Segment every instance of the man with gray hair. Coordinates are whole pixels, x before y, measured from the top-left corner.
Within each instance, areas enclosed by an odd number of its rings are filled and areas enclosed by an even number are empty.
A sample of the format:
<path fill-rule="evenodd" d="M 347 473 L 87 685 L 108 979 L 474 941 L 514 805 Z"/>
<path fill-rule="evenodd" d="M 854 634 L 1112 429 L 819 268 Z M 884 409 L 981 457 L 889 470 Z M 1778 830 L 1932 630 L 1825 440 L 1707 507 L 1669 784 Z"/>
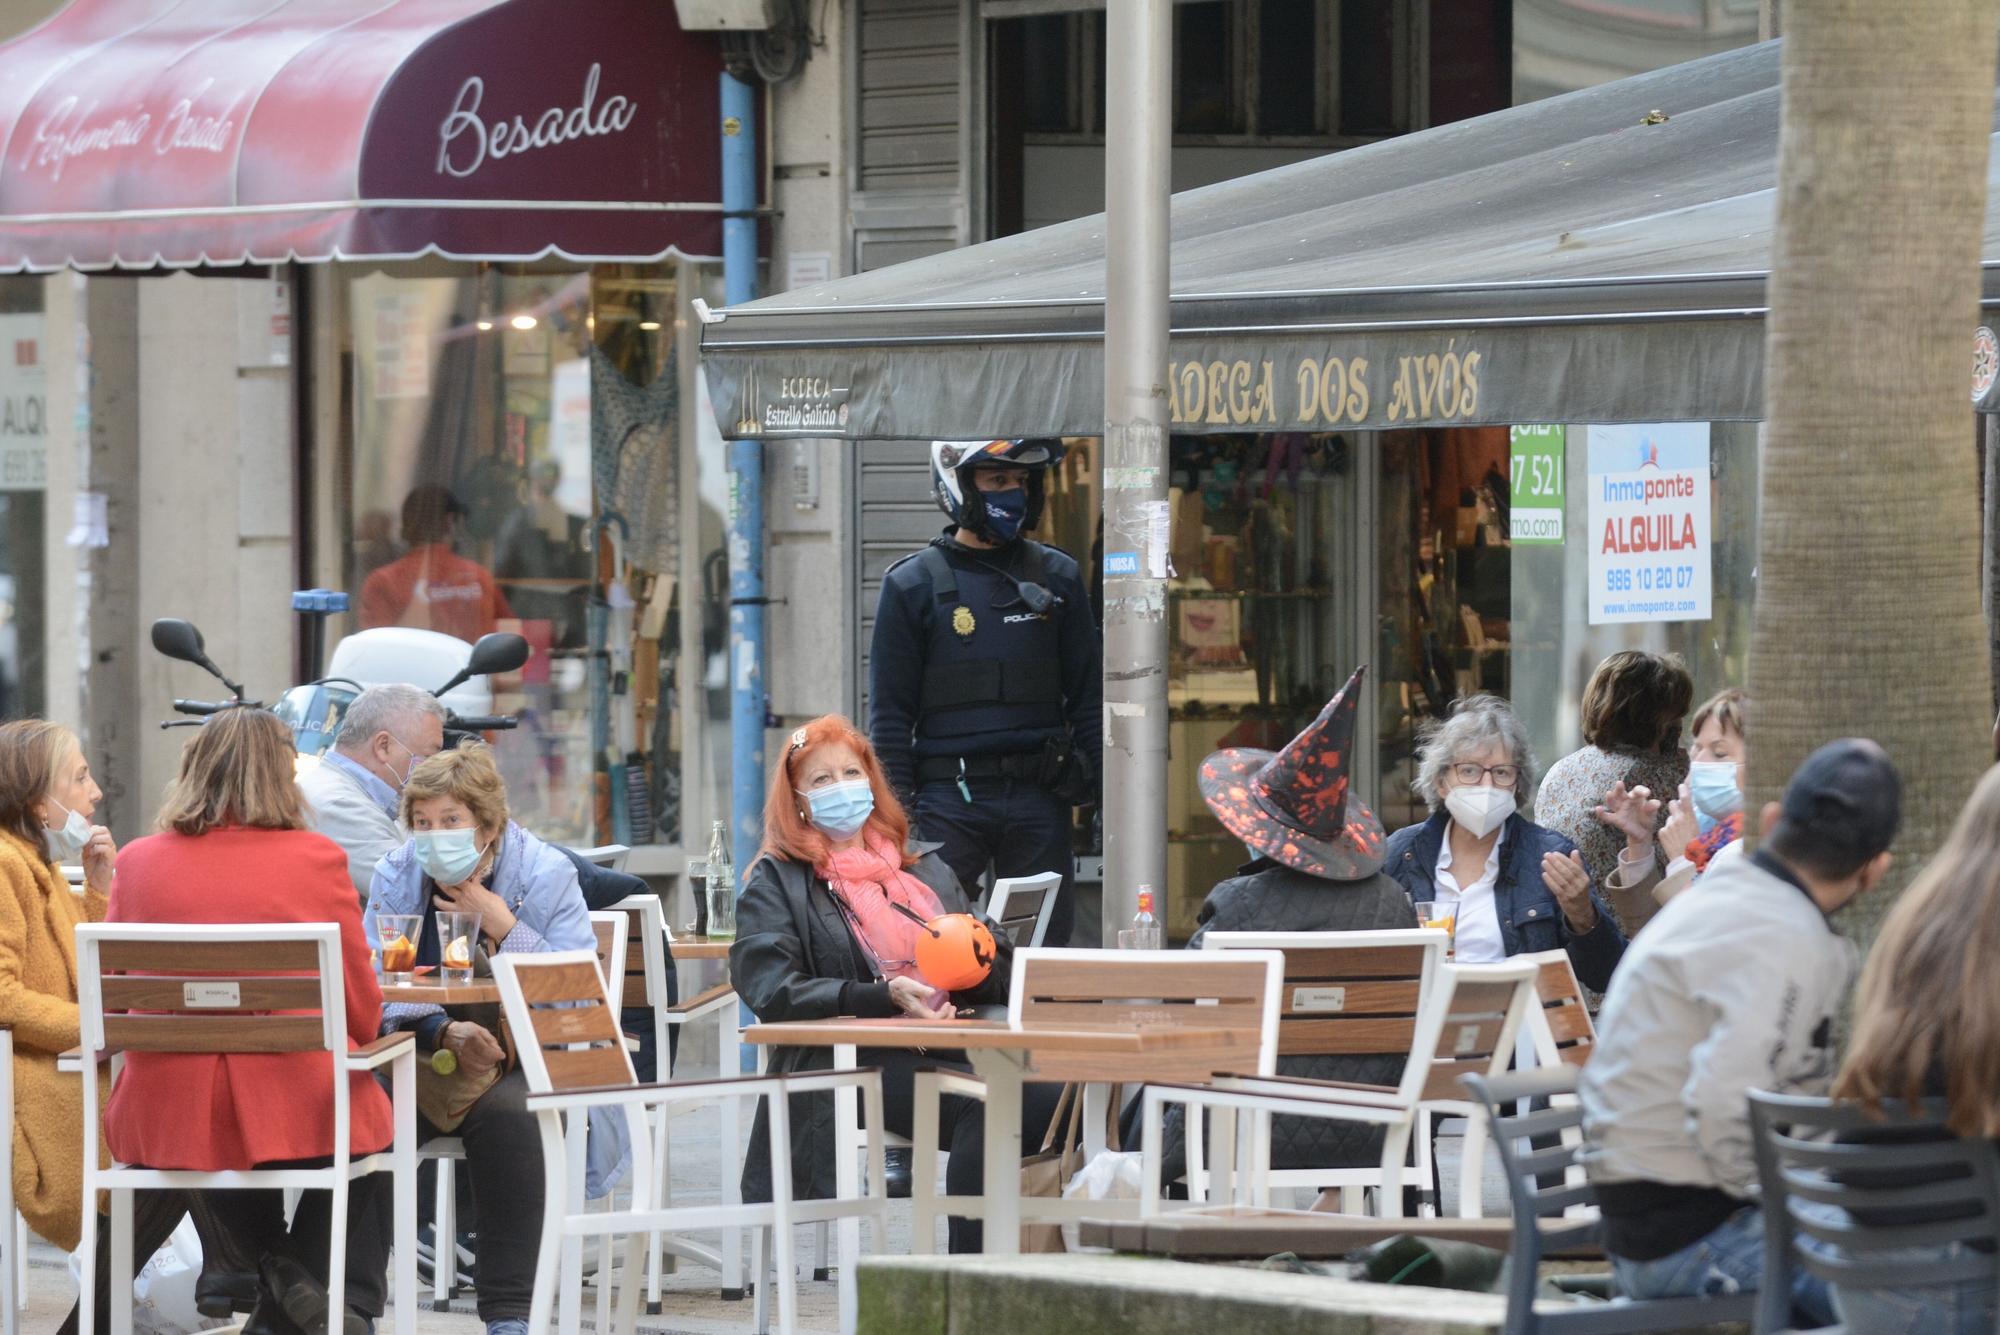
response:
<path fill-rule="evenodd" d="M 445 706 L 430 694 L 408 684 L 387 684 L 365 688 L 348 707 L 333 747 L 300 777 L 300 786 L 312 809 L 315 829 L 337 843 L 348 856 L 351 878 L 365 909 L 377 863 L 407 840 L 397 823 L 399 793 L 417 764 L 444 748 Z"/>

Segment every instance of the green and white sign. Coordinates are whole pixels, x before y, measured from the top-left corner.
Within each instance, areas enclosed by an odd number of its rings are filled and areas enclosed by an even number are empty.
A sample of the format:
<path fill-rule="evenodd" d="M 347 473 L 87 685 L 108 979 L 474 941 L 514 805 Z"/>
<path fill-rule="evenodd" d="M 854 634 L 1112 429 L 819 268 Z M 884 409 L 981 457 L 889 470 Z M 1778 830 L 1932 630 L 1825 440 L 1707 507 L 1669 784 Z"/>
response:
<path fill-rule="evenodd" d="M 1566 428 L 1562 426 L 1510 426 L 1510 540 L 1515 545 L 1561 545 L 1564 540 L 1564 468 Z"/>

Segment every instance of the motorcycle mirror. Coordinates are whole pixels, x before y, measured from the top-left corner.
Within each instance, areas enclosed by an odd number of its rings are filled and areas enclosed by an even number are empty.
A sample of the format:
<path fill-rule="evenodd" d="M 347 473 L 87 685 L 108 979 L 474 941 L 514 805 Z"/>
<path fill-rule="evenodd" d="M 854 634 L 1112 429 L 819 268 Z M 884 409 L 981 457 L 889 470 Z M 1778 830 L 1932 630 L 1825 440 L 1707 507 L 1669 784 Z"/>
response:
<path fill-rule="evenodd" d="M 154 649 L 169 658 L 201 666 L 207 666 L 204 640 L 198 628 L 186 620 L 175 618 L 164 618 L 155 621 L 151 628 L 151 638 Z"/>
<path fill-rule="evenodd" d="M 525 665 L 530 655 L 529 643 L 520 635 L 509 633 L 492 633 L 481 637 L 473 647 L 467 670 L 474 675 L 487 675 L 517 671 Z"/>
<path fill-rule="evenodd" d="M 516 671 L 526 664 L 530 654 L 530 648 L 526 640 L 518 634 L 496 632 L 483 636 L 474 644 L 467 664 L 448 681 L 431 693 L 435 696 L 442 697 L 474 676 Z"/>
<path fill-rule="evenodd" d="M 243 687 L 233 681 L 206 655 L 204 639 L 199 629 L 190 622 L 177 618 L 163 618 L 155 621 L 151 629 L 152 644 L 157 651 L 170 658 L 198 666 L 224 684 L 238 701 L 243 700 Z"/>

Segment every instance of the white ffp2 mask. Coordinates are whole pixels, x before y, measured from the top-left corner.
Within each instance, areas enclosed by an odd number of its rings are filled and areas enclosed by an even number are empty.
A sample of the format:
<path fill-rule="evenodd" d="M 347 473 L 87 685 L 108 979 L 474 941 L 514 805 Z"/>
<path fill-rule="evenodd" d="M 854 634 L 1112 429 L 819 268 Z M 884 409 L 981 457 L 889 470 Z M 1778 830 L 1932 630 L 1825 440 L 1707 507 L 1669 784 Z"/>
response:
<path fill-rule="evenodd" d="M 1452 789 L 1446 794 L 1445 807 L 1458 824 L 1476 837 L 1483 838 L 1501 826 L 1516 810 L 1515 794 L 1510 789 L 1482 786 L 1459 786 Z"/>

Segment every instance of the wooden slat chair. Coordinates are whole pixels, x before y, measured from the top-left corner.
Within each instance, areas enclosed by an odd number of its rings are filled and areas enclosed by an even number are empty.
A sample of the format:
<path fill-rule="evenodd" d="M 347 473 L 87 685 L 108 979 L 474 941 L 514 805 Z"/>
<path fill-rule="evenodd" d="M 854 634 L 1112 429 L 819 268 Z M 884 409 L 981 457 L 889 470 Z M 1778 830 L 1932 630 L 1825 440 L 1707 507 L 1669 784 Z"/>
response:
<path fill-rule="evenodd" d="M 419 1157 L 437 1161 L 433 1214 L 433 1267 L 432 1310 L 447 1312 L 456 1289 L 456 1163 L 464 1158 L 464 1142 L 455 1136 L 435 1138 L 424 1146 Z M 622 979 L 629 920 L 626 914 L 611 910 L 590 912 L 589 917 L 596 944 L 595 951 L 600 969 L 609 979 L 615 971 Z M 614 1020 L 618 1017 L 624 994 L 622 986 L 614 992 Z M 604 1294 L 599 1291 L 600 1318 L 603 1314 Z M 600 1268 L 606 1263 L 608 1251 L 599 1255 Z M 581 1192 L 581 1177 L 572 1185 Z M 587 856 L 604 850 L 588 850 Z"/>
<path fill-rule="evenodd" d="M 1034 876 L 999 879 L 994 884 L 986 910 L 986 916 L 1004 928 L 1016 948 L 1038 948 L 1043 945 L 1062 880 L 1061 873 L 1050 872 Z"/>
<path fill-rule="evenodd" d="M 547 1330 L 561 1260 L 580 1249 L 580 1239 L 609 1232 L 629 1237 L 615 1327 L 629 1335 L 635 1324 L 648 1234 L 749 1227 L 772 1230 L 769 1253 L 777 1263 L 779 1330 L 787 1335 L 796 1328 L 796 1290 L 790 1279 L 794 1225 L 826 1219 L 865 1218 L 873 1223 L 878 1246 L 886 1228 L 886 1198 L 882 1184 L 882 1099 L 879 1073 L 873 1069 L 638 1084 L 611 1009 L 610 992 L 588 952 L 498 956 L 494 970 L 529 1087 L 528 1108 L 538 1116 L 548 1183 L 529 1329 Z M 767 1098 L 774 1200 L 767 1203 L 670 1206 L 655 1199 L 651 1138 L 646 1133 L 646 1108 L 686 1102 L 732 1101 Z M 860 1094 L 869 1124 L 867 1152 L 872 1195 L 796 1202 L 791 1193 L 789 1096 L 840 1089 Z M 569 1179 L 582 1170 L 581 1124 L 592 1107 L 620 1108 L 632 1129 L 634 1197 L 629 1207 L 607 1214 L 571 1210 Z M 762 1330 L 772 1283 L 758 1283 L 756 1321 Z M 843 1302 L 852 1311 L 852 1268 L 842 1272 Z"/>
<path fill-rule="evenodd" d="M 1513 1059 L 1516 1037 L 1534 1001 L 1538 967 L 1530 961 L 1487 965 L 1442 965 L 1417 1026 L 1402 1081 L 1395 1087 L 1255 1075 L 1219 1077 L 1208 1087 L 1151 1083 L 1144 1093 L 1143 1124 L 1146 1178 L 1140 1202 L 1142 1216 L 1162 1210 L 1160 1160 L 1163 1110 L 1170 1102 L 1197 1108 L 1218 1119 L 1208 1139 L 1219 1194 L 1225 1190 L 1224 1172 L 1239 1178 L 1236 1200 L 1243 1205 L 1268 1206 L 1268 1114 L 1378 1123 L 1386 1127 L 1377 1207 L 1383 1215 L 1401 1216 L 1402 1184 L 1411 1136 L 1428 1111 L 1450 1111 L 1470 1116 L 1475 1107 L 1457 1082 L 1465 1074 L 1500 1075 Z M 1473 1118 L 1466 1133 L 1467 1163 L 1483 1159 L 1484 1121 Z M 1259 1114 L 1243 1119 L 1248 1135 L 1237 1136 L 1236 1118 L 1244 1113 Z"/>
<path fill-rule="evenodd" d="M 669 979 L 669 949 L 664 908 L 658 894 L 636 894 L 611 906 L 610 912 L 623 912 L 630 920 L 620 1008 L 651 1009 L 656 1059 L 661 1077 L 669 1077 L 670 1031 L 713 1014 L 719 1019 L 718 1076 L 739 1074 L 740 1043 L 734 989 L 726 982 L 675 1003 Z M 678 1237 L 648 1236 L 646 1313 L 657 1316 L 661 1310 L 660 1285 L 673 1257 L 680 1256 L 720 1269 L 724 1289 L 740 1297 L 742 1288 L 739 1233 L 725 1232 L 720 1253 Z M 725 1203 L 740 1193 L 737 1105 L 728 1101 L 723 1108 L 722 1192 Z M 660 1203 L 671 1204 L 670 1120 L 663 1109 L 648 1109 Z"/>
<path fill-rule="evenodd" d="M 1009 1003 L 1011 1027 L 1218 1029 L 1233 1032 L 1224 1042 L 1161 1050 L 1141 1058 L 1066 1057 L 1059 1051 L 1039 1050 L 1025 1078 L 1040 1082 L 1081 1082 L 1091 1094 L 1084 1116 L 1087 1154 L 1101 1150 L 1106 1108 L 1103 1096 L 1112 1084 L 1158 1081 L 1206 1082 L 1217 1072 L 1249 1066 L 1263 1076 L 1276 1070 L 1284 957 L 1276 951 L 1236 951 L 1225 957 L 1204 952 L 1030 949 L 1015 951 Z M 914 1095 L 912 1198 L 912 1251 L 933 1251 L 937 1216 L 984 1217 L 983 1198 L 939 1196 L 936 1167 L 939 1144 L 939 1097 L 948 1093 L 983 1099 L 983 1082 L 955 1071 L 926 1071 L 917 1074 Z M 1021 1201 L 1021 1222 L 1058 1223 L 1132 1213 L 1137 1202 L 1035 1199 Z"/>
<path fill-rule="evenodd" d="M 1515 957 L 1535 962 L 1540 967 L 1537 981 L 1538 1005 L 1530 1009 L 1529 1024 L 1538 1066 L 1569 1065 L 1581 1067 L 1588 1061 L 1596 1042 L 1594 1023 L 1566 951 L 1558 949 Z"/>
<path fill-rule="evenodd" d="M 1449 935 L 1440 929 L 1310 932 L 1207 932 L 1201 941 L 1204 949 L 1218 951 L 1251 949 L 1283 951 L 1286 964 L 1279 1023 L 1278 1058 L 1310 1056 L 1389 1056 L 1406 1060 L 1412 1050 L 1424 1001 L 1435 982 Z M 1273 1189 L 1340 1187 L 1346 1211 L 1360 1213 L 1362 1191 L 1383 1186 L 1379 1165 L 1362 1168 L 1272 1169 L 1266 1180 Z M 1190 1204 L 1206 1198 L 1200 1123 L 1191 1108 L 1186 1137 Z M 1415 1168 L 1421 1194 L 1430 1192 L 1429 1137 L 1415 1137 Z"/>
<path fill-rule="evenodd" d="M 83 924 L 76 929 L 82 1043 L 84 1200 L 110 1193 L 112 1240 L 112 1330 L 132 1329 L 132 1194 L 134 1190 L 268 1188 L 332 1191 L 332 1216 L 328 1292 L 344 1294 L 349 1182 L 367 1173 L 390 1172 L 394 1182 L 394 1329 L 415 1330 L 416 1262 L 415 1049 L 409 1033 L 391 1034 L 353 1052 L 348 1051 L 340 928 L 325 923 L 257 926 L 202 926 L 171 924 Z M 100 1062 L 128 1052 L 189 1053 L 319 1053 L 332 1064 L 334 1111 L 333 1163 L 327 1168 L 205 1172 L 98 1164 Z M 373 1073 L 386 1065 L 391 1074 L 395 1137 L 389 1151 L 350 1159 L 350 1075 Z M 83 1211 L 80 1328 L 92 1329 L 97 1211 Z"/>

